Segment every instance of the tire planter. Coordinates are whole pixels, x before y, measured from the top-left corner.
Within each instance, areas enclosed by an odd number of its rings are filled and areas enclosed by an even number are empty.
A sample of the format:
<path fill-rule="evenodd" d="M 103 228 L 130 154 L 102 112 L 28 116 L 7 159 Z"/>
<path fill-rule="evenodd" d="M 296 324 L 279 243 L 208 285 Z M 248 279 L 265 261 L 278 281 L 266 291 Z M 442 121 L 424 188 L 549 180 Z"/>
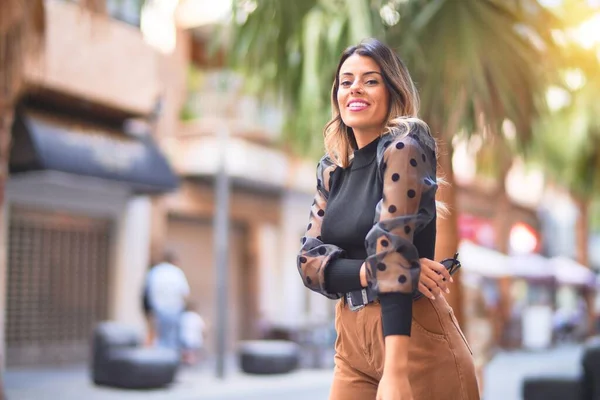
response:
<path fill-rule="evenodd" d="M 582 389 L 581 380 L 575 377 L 571 378 L 567 377 L 532 377 L 524 380 L 523 385 L 523 400 L 578 400 L 582 399 Z"/>
<path fill-rule="evenodd" d="M 270 374 L 282 374 L 290 372 L 298 368 L 300 356 L 300 348 L 296 343 L 289 341 L 274 340 L 272 341 L 267 340 L 263 341 L 250 341 L 242 342 L 239 347 L 238 354 L 240 366 L 243 372 L 250 374 L 259 374 L 263 375 Z"/>
<path fill-rule="evenodd" d="M 91 369 L 92 379 L 95 384 L 120 388 L 139 389 L 147 389 L 164 387 L 172 382 L 179 364 L 179 358 L 178 353 L 172 350 L 156 348 L 141 348 L 141 335 L 135 330 L 127 326 L 111 322 L 105 322 L 98 325 L 94 331 Z"/>
<path fill-rule="evenodd" d="M 583 384 L 582 382 L 583 398 L 586 400 L 600 400 L 600 340 L 598 337 L 594 337 L 586 343 L 582 359 L 583 375 Z"/>

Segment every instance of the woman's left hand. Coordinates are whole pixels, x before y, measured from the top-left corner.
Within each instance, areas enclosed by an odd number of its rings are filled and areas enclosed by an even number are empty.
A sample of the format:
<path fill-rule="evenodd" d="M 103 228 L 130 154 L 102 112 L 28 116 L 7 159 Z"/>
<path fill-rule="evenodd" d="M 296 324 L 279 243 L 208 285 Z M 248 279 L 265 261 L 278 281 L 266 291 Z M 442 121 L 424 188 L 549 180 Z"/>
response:
<path fill-rule="evenodd" d="M 450 293 L 448 286 L 448 282 L 454 282 L 448 271 L 441 263 L 425 258 L 420 258 L 421 265 L 421 269 L 418 289 L 422 294 L 431 299 L 435 299 L 435 296 L 439 295 L 442 290 L 446 293 Z"/>

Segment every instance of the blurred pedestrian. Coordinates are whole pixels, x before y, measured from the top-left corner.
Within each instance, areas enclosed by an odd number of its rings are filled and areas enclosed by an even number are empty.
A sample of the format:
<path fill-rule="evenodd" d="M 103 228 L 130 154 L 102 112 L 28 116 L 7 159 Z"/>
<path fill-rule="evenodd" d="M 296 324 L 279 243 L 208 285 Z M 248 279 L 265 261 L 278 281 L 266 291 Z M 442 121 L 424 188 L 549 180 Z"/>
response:
<path fill-rule="evenodd" d="M 452 280 L 444 266 L 433 261 L 436 235 L 436 145 L 426 124 L 417 117 L 419 99 L 417 91 L 404 64 L 393 50 L 376 40 L 370 39 L 350 48 L 343 53 L 335 74 L 332 95 L 333 118 L 324 129 L 326 153 L 317 166 L 317 192 L 311 210 L 310 219 L 298 259 L 298 267 L 305 286 L 332 299 L 343 298 L 337 303 L 336 320 L 335 371 L 329 400 L 446 400 L 451 399 L 478 400 L 479 396 L 472 355 L 450 307 L 441 292 L 448 292 L 447 282 Z M 424 295 L 415 301 L 419 291 Z"/>
<path fill-rule="evenodd" d="M 180 338 L 182 346 L 182 358 L 184 363 L 188 365 L 194 365 L 198 363 L 204 349 L 204 341 L 207 327 L 205 322 L 197 311 L 194 303 L 190 301 L 187 302 L 186 310 L 182 315 L 180 323 Z"/>
<path fill-rule="evenodd" d="M 143 285 L 142 294 L 142 307 L 145 319 L 146 325 L 146 335 L 145 346 L 153 346 L 155 339 L 155 323 L 154 314 L 150 303 L 148 287 L 147 278 L 146 278 Z M 153 266 L 151 263 L 148 269 L 147 276 Z"/>
<path fill-rule="evenodd" d="M 180 320 L 185 307 L 186 300 L 190 291 L 188 282 L 182 270 L 176 266 L 177 262 L 176 256 L 172 253 L 167 253 L 164 257 L 163 262 L 156 265 L 148 272 L 146 284 L 148 292 L 148 301 L 153 314 L 155 323 L 156 339 L 155 341 L 158 346 L 173 349 L 179 349 L 180 339 L 179 332 L 180 324 Z"/>

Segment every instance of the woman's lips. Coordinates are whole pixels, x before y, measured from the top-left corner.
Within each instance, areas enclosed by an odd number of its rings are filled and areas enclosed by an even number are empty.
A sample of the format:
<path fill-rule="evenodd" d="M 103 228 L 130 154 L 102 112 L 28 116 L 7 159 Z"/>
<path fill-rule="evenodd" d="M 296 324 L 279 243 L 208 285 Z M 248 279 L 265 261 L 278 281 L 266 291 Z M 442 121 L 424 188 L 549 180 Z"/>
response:
<path fill-rule="evenodd" d="M 360 101 L 354 101 L 349 103 L 348 108 L 351 111 L 357 112 L 366 109 L 369 105 L 368 103 Z"/>

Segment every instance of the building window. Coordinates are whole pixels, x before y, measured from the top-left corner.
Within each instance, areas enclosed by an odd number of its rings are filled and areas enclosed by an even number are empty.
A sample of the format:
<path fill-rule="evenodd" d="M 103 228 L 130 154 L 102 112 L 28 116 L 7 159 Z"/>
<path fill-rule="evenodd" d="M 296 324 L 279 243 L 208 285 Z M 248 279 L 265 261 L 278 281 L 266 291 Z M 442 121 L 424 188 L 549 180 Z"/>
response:
<path fill-rule="evenodd" d="M 134 26 L 139 27 L 141 19 L 141 10 L 143 5 L 146 0 L 106 0 L 106 8 L 107 14 L 113 18 Z M 70 3 L 79 3 L 81 0 L 61 0 Z"/>
<path fill-rule="evenodd" d="M 111 16 L 116 19 L 124 22 L 138 27 L 140 26 L 140 19 L 141 11 L 144 0 L 107 0 L 107 13 Z"/>

